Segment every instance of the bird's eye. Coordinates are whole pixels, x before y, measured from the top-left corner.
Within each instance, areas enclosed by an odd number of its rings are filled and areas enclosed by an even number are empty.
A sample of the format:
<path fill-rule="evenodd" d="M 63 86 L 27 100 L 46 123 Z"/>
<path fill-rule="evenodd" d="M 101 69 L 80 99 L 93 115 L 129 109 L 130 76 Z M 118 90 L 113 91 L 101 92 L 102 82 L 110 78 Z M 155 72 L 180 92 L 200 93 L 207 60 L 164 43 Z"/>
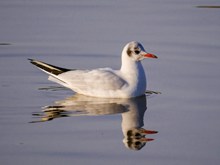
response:
<path fill-rule="evenodd" d="M 140 51 L 138 50 L 136 50 L 134 51 L 136 55 L 140 53 Z"/>

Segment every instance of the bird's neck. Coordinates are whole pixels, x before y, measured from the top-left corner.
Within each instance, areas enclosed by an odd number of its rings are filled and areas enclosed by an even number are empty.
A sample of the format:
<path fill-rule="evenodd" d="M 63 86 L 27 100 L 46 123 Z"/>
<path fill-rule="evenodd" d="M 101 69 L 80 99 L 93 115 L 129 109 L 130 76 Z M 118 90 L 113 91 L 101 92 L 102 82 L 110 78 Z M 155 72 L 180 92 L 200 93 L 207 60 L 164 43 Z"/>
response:
<path fill-rule="evenodd" d="M 125 80 L 130 86 L 130 90 L 134 92 L 133 94 L 134 96 L 138 96 L 144 94 L 147 85 L 145 73 L 144 69 L 140 61 L 136 62 L 129 59 L 128 61 L 122 60 L 122 64 L 120 72 L 122 73 L 122 76 Z"/>
<path fill-rule="evenodd" d="M 136 62 L 129 59 L 122 59 L 122 63 L 120 71 L 123 73 L 126 73 L 124 74 L 129 75 L 133 77 L 135 76 L 139 76 L 143 74 L 145 75 L 143 66 L 142 65 L 140 61 Z"/>

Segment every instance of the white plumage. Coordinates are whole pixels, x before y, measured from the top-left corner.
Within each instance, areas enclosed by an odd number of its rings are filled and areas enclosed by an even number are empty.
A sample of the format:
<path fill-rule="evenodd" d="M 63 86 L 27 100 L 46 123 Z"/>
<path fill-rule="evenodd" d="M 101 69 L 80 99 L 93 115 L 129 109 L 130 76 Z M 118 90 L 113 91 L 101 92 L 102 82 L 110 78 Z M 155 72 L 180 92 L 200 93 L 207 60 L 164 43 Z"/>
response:
<path fill-rule="evenodd" d="M 128 98 L 140 96 L 145 94 L 146 88 L 146 79 L 144 69 L 140 61 L 146 58 L 158 58 L 154 55 L 146 52 L 141 44 L 134 41 L 127 44 L 124 48 L 122 52 L 122 64 L 120 70 L 114 70 L 110 68 L 102 68 L 91 70 L 72 70 L 58 67 L 39 61 L 31 59 L 31 63 L 35 65 L 42 70 L 50 75 L 49 80 L 56 82 L 66 87 L 71 89 L 76 92 L 81 94 L 90 96 L 108 98 Z"/>

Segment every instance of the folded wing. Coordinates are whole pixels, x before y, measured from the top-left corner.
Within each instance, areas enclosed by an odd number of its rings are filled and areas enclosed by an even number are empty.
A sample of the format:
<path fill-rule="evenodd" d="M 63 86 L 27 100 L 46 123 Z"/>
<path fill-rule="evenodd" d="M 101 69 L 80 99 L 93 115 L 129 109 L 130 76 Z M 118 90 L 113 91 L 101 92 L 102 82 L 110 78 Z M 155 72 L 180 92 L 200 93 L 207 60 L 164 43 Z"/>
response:
<path fill-rule="evenodd" d="M 40 61 L 32 59 L 29 59 L 32 64 L 33 64 L 43 71 L 50 75 L 49 80 L 53 81 L 73 90 L 78 93 L 88 95 L 93 95 L 91 96 L 97 95 L 104 92 L 114 92 L 118 90 L 120 90 L 127 85 L 127 82 L 119 75 L 117 71 L 113 71 L 112 69 L 108 68 L 104 68 L 92 70 L 84 70 L 68 69 L 59 67 Z"/>
<path fill-rule="evenodd" d="M 90 94 L 86 92 L 93 92 L 91 93 L 102 91 L 112 91 L 119 90 L 124 87 L 127 83 L 127 82 L 113 71 L 111 69 L 105 68 L 106 69 L 86 70 L 79 70 L 69 71 L 58 75 L 59 80 L 60 79 L 67 84 L 69 88 L 70 88 L 76 92 L 84 94 Z"/>

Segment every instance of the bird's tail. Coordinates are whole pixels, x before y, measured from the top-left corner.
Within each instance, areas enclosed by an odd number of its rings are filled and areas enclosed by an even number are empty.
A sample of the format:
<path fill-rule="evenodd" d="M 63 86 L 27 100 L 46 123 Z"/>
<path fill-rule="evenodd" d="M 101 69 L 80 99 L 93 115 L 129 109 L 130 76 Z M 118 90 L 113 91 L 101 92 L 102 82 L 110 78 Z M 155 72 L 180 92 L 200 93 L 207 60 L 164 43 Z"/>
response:
<path fill-rule="evenodd" d="M 56 76 L 60 74 L 71 70 L 69 69 L 59 67 L 49 64 L 48 64 L 44 62 L 32 59 L 27 59 L 30 60 L 31 63 L 36 66 L 43 71 L 50 75 L 54 76 L 54 75 Z"/>
<path fill-rule="evenodd" d="M 50 80 L 54 82 L 58 83 L 66 87 L 68 87 L 68 84 L 59 76 L 60 74 L 68 71 L 74 70 L 76 69 L 68 69 L 59 67 L 49 64 L 48 64 L 44 62 L 32 59 L 28 59 L 32 64 L 36 66 L 41 70 L 50 75 L 49 77 L 49 81 Z"/>

